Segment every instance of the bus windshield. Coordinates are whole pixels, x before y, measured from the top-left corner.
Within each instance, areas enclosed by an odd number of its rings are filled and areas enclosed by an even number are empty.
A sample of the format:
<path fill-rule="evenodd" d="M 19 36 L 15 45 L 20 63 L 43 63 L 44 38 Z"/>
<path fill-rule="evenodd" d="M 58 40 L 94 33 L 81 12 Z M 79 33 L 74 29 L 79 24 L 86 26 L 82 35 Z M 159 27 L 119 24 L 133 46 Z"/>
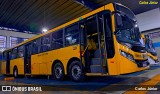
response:
<path fill-rule="evenodd" d="M 123 42 L 129 43 L 132 44 L 140 44 L 144 45 L 143 40 L 141 37 L 141 34 L 138 27 L 136 19 L 134 15 L 128 8 L 118 5 L 116 7 L 118 11 L 120 11 L 118 14 L 120 15 L 122 23 L 123 24 L 119 26 L 117 25 L 116 31 L 117 29 L 116 33 L 117 31 L 116 36 L 118 41 Z"/>

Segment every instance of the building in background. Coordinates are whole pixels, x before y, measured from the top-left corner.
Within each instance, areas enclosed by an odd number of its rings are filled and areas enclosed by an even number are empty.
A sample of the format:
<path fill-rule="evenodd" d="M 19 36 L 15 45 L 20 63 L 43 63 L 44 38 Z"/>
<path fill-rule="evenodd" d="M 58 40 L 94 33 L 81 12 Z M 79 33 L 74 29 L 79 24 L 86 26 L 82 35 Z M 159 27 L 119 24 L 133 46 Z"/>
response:
<path fill-rule="evenodd" d="M 2 30 L 0 28 L 0 61 L 2 58 L 2 53 L 5 49 L 13 47 L 18 44 L 30 38 L 35 36 L 36 34 L 23 33 L 14 31 Z"/>

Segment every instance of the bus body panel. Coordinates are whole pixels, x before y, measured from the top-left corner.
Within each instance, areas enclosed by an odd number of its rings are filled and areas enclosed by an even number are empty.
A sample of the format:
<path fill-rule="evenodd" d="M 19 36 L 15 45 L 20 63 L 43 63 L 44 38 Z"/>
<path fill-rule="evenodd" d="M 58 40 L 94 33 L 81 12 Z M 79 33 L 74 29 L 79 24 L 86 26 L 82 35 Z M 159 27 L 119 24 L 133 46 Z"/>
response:
<path fill-rule="evenodd" d="M 118 58 L 119 58 L 119 54 L 116 53 L 120 53 L 118 52 L 118 49 L 115 49 L 115 54 L 113 58 L 109 60 L 108 58 L 108 65 L 109 67 L 108 67 L 109 75 L 119 75 L 120 74 L 120 65 L 119 65 L 119 61 Z M 115 35 L 113 35 L 113 40 L 114 40 L 114 48 L 118 48 L 118 45 L 117 42 L 115 40 L 116 38 Z M 112 14 L 112 21 L 114 18 Z M 114 27 L 111 27 L 114 28 Z M 112 25 L 113 26 L 113 25 Z"/>
<path fill-rule="evenodd" d="M 10 60 L 10 74 L 13 74 L 14 67 L 16 66 L 18 70 L 18 74 L 23 75 L 24 75 L 24 58 L 16 58 L 18 59 Z"/>
<path fill-rule="evenodd" d="M 119 59 L 120 67 L 120 74 L 123 74 L 135 72 L 142 70 L 148 69 L 149 67 L 150 66 L 142 67 L 138 67 L 136 63 L 134 63 L 131 61 L 130 61 L 126 58 L 122 56 L 121 57 L 120 59 L 119 57 L 120 61 Z"/>
<path fill-rule="evenodd" d="M 6 63 L 7 62 L 3 61 L 1 63 L 1 72 L 2 74 L 6 74 Z"/>
<path fill-rule="evenodd" d="M 37 74 L 50 75 L 52 74 L 52 65 L 54 61 L 58 60 L 63 64 L 64 68 L 65 74 L 67 74 L 67 66 L 69 59 L 73 58 L 73 56 L 80 59 L 80 45 L 72 45 L 74 46 L 70 46 L 63 48 L 59 49 L 46 52 L 34 55 L 32 55 L 31 60 L 31 69 L 32 67 L 31 74 L 39 75 Z"/>
<path fill-rule="evenodd" d="M 109 65 L 108 70 L 109 75 L 119 75 L 120 73 L 118 70 L 117 65 L 119 67 L 117 63 L 117 59 L 116 61 L 113 57 L 113 59 L 108 59 L 107 63 L 108 61 L 108 67 Z"/>
<path fill-rule="evenodd" d="M 138 67 L 136 63 L 137 62 L 134 62 L 130 60 L 129 60 L 125 57 L 120 54 L 120 52 L 116 53 L 120 55 L 118 56 L 120 56 L 118 61 L 116 62 L 120 62 L 120 74 L 130 73 L 142 70 L 148 69 L 149 67 L 150 66 L 142 67 Z M 145 53 L 135 52 L 123 45 L 119 44 L 119 49 L 127 53 L 131 54 L 134 58 L 134 60 L 147 60 L 148 58 L 147 53 Z"/>
<path fill-rule="evenodd" d="M 122 45 L 119 43 L 118 42 L 114 33 L 116 29 L 114 28 L 116 27 L 115 24 L 115 17 L 116 16 L 112 15 L 112 29 L 114 44 L 115 51 L 115 55 L 112 59 L 108 59 L 108 67 L 109 65 L 108 70 L 110 75 L 116 75 L 129 73 L 138 71 L 147 69 L 150 67 L 148 66 L 140 68 L 139 68 L 135 62 L 129 60 L 120 54 L 119 49 L 120 51 L 120 49 L 129 53 L 132 55 L 133 55 L 134 59 L 139 60 L 146 60 L 147 58 L 147 53 L 145 53 L 135 52 L 130 49 L 127 47 L 123 45 Z M 114 11 L 114 7 L 113 4 L 107 4 L 109 5 L 105 5 L 105 10 L 110 10 L 111 12 Z"/>
<path fill-rule="evenodd" d="M 104 6 L 105 8 L 105 10 L 110 10 L 112 12 L 115 10 L 113 4 L 111 3 L 109 4 L 108 4 Z M 113 22 L 112 25 L 115 25 Z"/>
<path fill-rule="evenodd" d="M 108 67 L 109 65 L 108 70 L 109 75 L 119 75 L 120 74 L 119 69 L 120 71 L 119 67 L 120 67 L 118 62 L 117 61 L 116 57 L 117 59 L 118 57 L 118 55 L 116 54 L 118 51 L 119 50 L 115 49 L 115 54 L 113 58 L 109 59 L 107 59 L 108 61 L 107 60 L 108 64 L 107 63 Z M 109 5 L 105 5 L 105 10 L 110 10 L 112 13 L 114 11 L 114 7 L 113 4 L 107 4 Z M 113 14 L 111 17 L 112 23 L 112 31 L 111 29 L 112 33 L 115 31 L 115 20 L 114 22 L 115 18 Z M 116 39 L 115 35 L 113 33 L 114 47 L 115 48 L 117 48 L 117 43 L 115 39 Z"/>

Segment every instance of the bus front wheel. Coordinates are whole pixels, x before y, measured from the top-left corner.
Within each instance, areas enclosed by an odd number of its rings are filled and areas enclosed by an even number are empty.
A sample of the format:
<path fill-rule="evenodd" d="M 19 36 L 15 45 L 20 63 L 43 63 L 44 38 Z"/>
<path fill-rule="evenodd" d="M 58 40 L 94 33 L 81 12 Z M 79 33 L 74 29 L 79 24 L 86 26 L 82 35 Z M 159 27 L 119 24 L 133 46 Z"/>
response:
<path fill-rule="evenodd" d="M 63 80 L 65 75 L 64 73 L 64 69 L 62 64 L 58 62 L 58 63 L 55 64 L 52 71 L 53 73 L 53 77 L 57 80 Z"/>
<path fill-rule="evenodd" d="M 74 81 L 84 81 L 85 76 L 84 73 L 83 66 L 81 62 L 77 60 L 75 61 L 74 61 L 70 64 L 69 69 L 69 74 L 70 78 Z"/>
<path fill-rule="evenodd" d="M 16 79 L 18 76 L 18 69 L 15 67 L 13 71 L 13 74 Z"/>

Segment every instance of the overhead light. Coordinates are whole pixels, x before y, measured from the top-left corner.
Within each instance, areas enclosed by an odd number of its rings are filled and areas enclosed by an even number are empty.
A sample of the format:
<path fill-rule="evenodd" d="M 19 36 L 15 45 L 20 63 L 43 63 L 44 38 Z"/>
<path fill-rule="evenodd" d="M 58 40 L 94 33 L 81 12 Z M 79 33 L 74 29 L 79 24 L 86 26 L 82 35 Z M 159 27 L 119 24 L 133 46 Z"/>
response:
<path fill-rule="evenodd" d="M 48 31 L 47 28 L 43 28 L 42 31 L 44 33 Z"/>
<path fill-rule="evenodd" d="M 136 25 L 135 23 L 135 27 L 138 27 L 137 23 Z"/>

